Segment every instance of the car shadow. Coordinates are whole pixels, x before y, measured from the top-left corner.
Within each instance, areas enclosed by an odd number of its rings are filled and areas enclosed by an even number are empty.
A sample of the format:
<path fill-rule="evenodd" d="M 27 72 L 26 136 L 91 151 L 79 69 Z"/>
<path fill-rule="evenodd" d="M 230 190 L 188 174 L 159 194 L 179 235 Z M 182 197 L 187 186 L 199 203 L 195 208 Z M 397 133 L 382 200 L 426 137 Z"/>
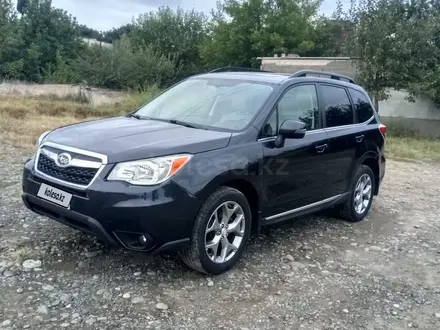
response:
<path fill-rule="evenodd" d="M 169 279 L 206 276 L 191 270 L 183 264 L 177 253 L 164 253 L 155 256 L 142 252 L 131 251 L 104 245 L 95 238 L 61 225 L 51 225 L 50 231 L 62 231 L 56 236 L 61 237 L 52 243 L 47 265 L 49 269 L 65 272 L 79 272 L 92 275 L 105 273 L 117 276 L 125 276 L 127 272 L 148 274 L 153 277 L 164 273 Z M 325 212 L 311 216 L 306 216 L 294 219 L 278 224 L 263 227 L 260 233 L 252 235 L 241 261 L 230 271 L 238 271 L 242 268 L 256 268 L 270 260 L 277 262 L 285 251 L 295 251 L 306 242 L 319 238 L 325 240 L 326 232 L 341 230 L 347 226 L 344 221 L 327 216 Z M 302 256 L 294 255 L 295 259 L 302 260 Z"/>

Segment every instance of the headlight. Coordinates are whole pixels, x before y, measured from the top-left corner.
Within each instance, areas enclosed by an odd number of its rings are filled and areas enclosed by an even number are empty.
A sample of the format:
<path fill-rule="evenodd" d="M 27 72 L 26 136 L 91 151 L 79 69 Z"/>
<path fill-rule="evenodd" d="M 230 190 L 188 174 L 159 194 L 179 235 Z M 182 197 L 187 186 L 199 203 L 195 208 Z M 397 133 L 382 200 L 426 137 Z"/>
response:
<path fill-rule="evenodd" d="M 180 170 L 192 157 L 192 155 L 175 155 L 171 156 L 168 156 L 128 162 L 120 163 L 116 165 L 106 180 L 113 181 L 124 181 L 136 185 L 155 185 L 164 182 Z"/>
<path fill-rule="evenodd" d="M 39 147 L 50 132 L 51 131 L 47 131 L 43 133 L 42 133 L 38 139 L 37 146 L 38 147 Z"/>

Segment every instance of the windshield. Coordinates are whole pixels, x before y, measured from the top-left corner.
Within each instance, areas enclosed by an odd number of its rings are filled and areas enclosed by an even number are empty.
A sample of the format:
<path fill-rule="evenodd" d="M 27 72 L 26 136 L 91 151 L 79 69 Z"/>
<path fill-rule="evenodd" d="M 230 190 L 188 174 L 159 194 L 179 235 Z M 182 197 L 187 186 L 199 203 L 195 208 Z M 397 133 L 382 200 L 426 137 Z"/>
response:
<path fill-rule="evenodd" d="M 153 119 L 168 120 L 175 120 L 198 126 L 217 128 L 231 130 L 241 130 L 249 124 L 267 99 L 273 90 L 271 86 L 263 83 L 249 82 L 240 80 L 228 79 L 195 78 L 184 81 L 165 92 L 145 105 L 136 112 L 136 115 Z"/>

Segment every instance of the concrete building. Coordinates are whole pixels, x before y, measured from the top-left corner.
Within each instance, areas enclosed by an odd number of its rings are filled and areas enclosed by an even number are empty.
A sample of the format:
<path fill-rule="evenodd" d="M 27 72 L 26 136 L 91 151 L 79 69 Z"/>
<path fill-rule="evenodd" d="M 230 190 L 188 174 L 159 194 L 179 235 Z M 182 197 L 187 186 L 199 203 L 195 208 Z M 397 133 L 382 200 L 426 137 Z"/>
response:
<path fill-rule="evenodd" d="M 297 71 L 307 69 L 332 72 L 355 78 L 357 74 L 358 60 L 357 58 L 343 57 L 301 57 L 293 55 L 287 55 L 289 56 L 273 57 L 261 57 L 261 69 L 264 70 L 283 73 L 293 73 Z"/>
<path fill-rule="evenodd" d="M 393 129 L 405 130 L 405 131 L 428 137 L 440 137 L 440 109 L 429 99 L 423 97 L 416 99 L 414 103 L 407 100 L 407 93 L 403 91 L 390 90 L 390 98 L 379 102 L 379 113 L 383 122 L 388 125 Z M 281 56 L 267 57 L 261 57 L 261 70 L 283 73 L 294 73 L 300 70 L 308 69 L 312 70 L 332 72 L 348 76 L 355 80 L 358 72 L 359 59 L 348 57 L 300 57 L 292 54 L 286 55 L 282 54 Z"/>
<path fill-rule="evenodd" d="M 83 42 L 90 46 L 94 45 L 98 46 L 107 47 L 111 47 L 112 45 L 112 44 L 96 40 L 97 39 L 87 38 L 82 38 Z"/>

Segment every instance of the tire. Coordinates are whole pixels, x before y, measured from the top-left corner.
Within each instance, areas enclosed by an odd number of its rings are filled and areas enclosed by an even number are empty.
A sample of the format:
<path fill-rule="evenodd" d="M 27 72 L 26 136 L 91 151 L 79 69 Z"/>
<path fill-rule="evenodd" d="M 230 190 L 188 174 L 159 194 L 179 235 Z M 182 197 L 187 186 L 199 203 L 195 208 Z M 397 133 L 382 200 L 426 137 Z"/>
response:
<path fill-rule="evenodd" d="M 374 195 L 375 183 L 374 178 L 374 174 L 371 169 L 371 168 L 365 165 L 361 165 L 356 172 L 353 178 L 350 189 L 349 196 L 347 200 L 344 204 L 340 206 L 339 212 L 339 216 L 343 219 L 350 222 L 359 222 L 365 219 L 371 207 L 373 201 Z M 371 182 L 368 203 L 364 203 L 363 207 L 358 206 L 358 208 L 356 211 L 356 200 L 359 204 L 359 198 L 357 198 L 359 191 L 357 188 L 360 189 L 359 185 L 361 178 L 368 178 L 367 182 Z M 366 201 L 363 199 L 368 196 L 363 195 L 362 200 Z"/>
<path fill-rule="evenodd" d="M 251 231 L 251 211 L 246 197 L 239 191 L 230 187 L 220 187 L 206 200 L 199 211 L 194 223 L 190 246 L 180 253 L 181 258 L 187 266 L 201 273 L 218 275 L 225 272 L 233 267 L 239 260 L 243 253 L 248 241 Z M 237 233 L 229 233 L 237 223 Z M 234 209 L 236 209 L 235 213 L 231 213 L 231 217 L 226 221 L 227 215 Z M 229 246 L 223 235 L 227 238 L 228 242 L 232 241 L 233 245 Z M 207 245 L 212 245 L 215 247 L 207 249 Z M 229 247 L 233 250 L 228 252 Z M 218 241 L 217 245 L 213 243 Z"/>

